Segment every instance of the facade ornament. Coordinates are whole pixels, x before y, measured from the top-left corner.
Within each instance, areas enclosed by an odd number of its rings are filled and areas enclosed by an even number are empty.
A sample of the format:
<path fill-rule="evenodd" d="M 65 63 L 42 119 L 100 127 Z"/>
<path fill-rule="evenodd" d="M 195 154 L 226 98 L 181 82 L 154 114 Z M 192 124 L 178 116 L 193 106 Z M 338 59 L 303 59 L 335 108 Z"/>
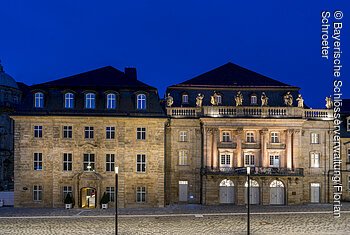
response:
<path fill-rule="evenodd" d="M 217 106 L 218 105 L 218 101 L 217 97 L 219 96 L 215 90 L 214 93 L 211 97 L 211 103 L 213 106 Z"/>
<path fill-rule="evenodd" d="M 239 90 L 235 97 L 236 106 L 242 106 L 243 102 L 243 96 L 241 92 Z"/>
<path fill-rule="evenodd" d="M 268 106 L 268 99 L 270 99 L 266 96 L 265 92 L 262 92 L 261 98 L 262 106 Z"/>
<path fill-rule="evenodd" d="M 296 100 L 298 103 L 298 107 L 300 108 L 304 108 L 304 100 L 301 95 L 302 94 L 298 94 L 298 96 Z"/>
<path fill-rule="evenodd" d="M 331 96 L 327 97 L 326 96 L 325 102 L 326 100 L 326 107 L 327 109 L 331 109 L 333 106 L 333 102 Z"/>
<path fill-rule="evenodd" d="M 203 94 L 199 93 L 196 98 L 196 106 L 198 107 L 202 107 L 202 104 L 204 96 Z"/>
<path fill-rule="evenodd" d="M 169 92 L 166 98 L 166 101 L 167 107 L 171 107 L 172 106 L 174 101 L 173 102 L 173 98 L 170 94 Z"/>
<path fill-rule="evenodd" d="M 292 106 L 293 104 L 293 97 L 290 92 L 287 92 L 284 96 L 284 102 L 286 106 Z"/>

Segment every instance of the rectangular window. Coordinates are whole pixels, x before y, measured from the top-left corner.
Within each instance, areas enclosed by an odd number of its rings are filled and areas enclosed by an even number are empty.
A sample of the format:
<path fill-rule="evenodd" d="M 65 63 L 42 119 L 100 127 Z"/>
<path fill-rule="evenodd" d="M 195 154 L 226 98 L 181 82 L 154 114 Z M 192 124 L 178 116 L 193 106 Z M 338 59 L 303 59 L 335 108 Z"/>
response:
<path fill-rule="evenodd" d="M 348 149 L 347 150 L 347 162 L 350 163 L 350 148 Z"/>
<path fill-rule="evenodd" d="M 187 165 L 188 163 L 187 159 L 188 157 L 188 151 L 186 150 L 180 150 L 179 153 L 179 165 Z"/>
<path fill-rule="evenodd" d="M 38 171 L 41 170 L 42 170 L 42 153 L 34 153 L 34 170 Z"/>
<path fill-rule="evenodd" d="M 33 200 L 36 201 L 42 201 L 42 186 L 40 185 L 34 185 L 33 188 Z"/>
<path fill-rule="evenodd" d="M 182 97 L 182 103 L 188 103 L 188 95 L 187 94 L 183 94 Z"/>
<path fill-rule="evenodd" d="M 270 167 L 279 167 L 280 163 L 280 159 L 278 155 L 270 155 Z"/>
<path fill-rule="evenodd" d="M 180 142 L 186 142 L 187 140 L 187 131 L 180 131 Z"/>
<path fill-rule="evenodd" d="M 111 93 L 109 94 L 107 94 L 107 109 L 115 109 L 116 107 L 116 95 Z"/>
<path fill-rule="evenodd" d="M 72 196 L 73 196 L 72 191 L 72 186 L 63 186 L 63 202 L 66 197 L 68 193 L 69 194 Z"/>
<path fill-rule="evenodd" d="M 222 134 L 222 141 L 225 142 L 231 142 L 231 139 L 230 132 L 226 131 L 225 130 Z"/>
<path fill-rule="evenodd" d="M 247 132 L 246 135 L 246 142 L 249 143 L 254 143 L 255 142 L 254 133 L 252 132 Z"/>
<path fill-rule="evenodd" d="M 63 170 L 66 171 L 72 171 L 72 153 L 64 153 L 63 156 Z"/>
<path fill-rule="evenodd" d="M 252 154 L 247 154 L 244 156 L 245 166 L 254 166 L 255 164 L 255 156 Z"/>
<path fill-rule="evenodd" d="M 95 169 L 95 155 L 93 154 L 84 154 L 84 160 L 83 164 L 84 168 L 84 171 L 94 171 Z"/>
<path fill-rule="evenodd" d="M 146 172 L 146 155 L 144 154 L 137 154 L 137 172 L 142 173 Z"/>
<path fill-rule="evenodd" d="M 94 127 L 85 127 L 85 139 L 93 139 L 94 137 Z"/>
<path fill-rule="evenodd" d="M 42 138 L 42 133 L 43 127 L 41 126 L 34 126 L 34 137 L 37 138 Z"/>
<path fill-rule="evenodd" d="M 319 134 L 317 133 L 311 133 L 311 143 L 314 144 L 319 144 Z"/>
<path fill-rule="evenodd" d="M 320 153 L 312 152 L 310 158 L 310 166 L 314 168 L 319 168 L 320 166 Z"/>
<path fill-rule="evenodd" d="M 280 142 L 279 137 L 279 133 L 277 132 L 271 132 L 271 143 L 279 143 Z"/>
<path fill-rule="evenodd" d="M 137 140 L 145 140 L 146 138 L 146 128 L 142 127 L 138 127 L 137 130 Z"/>
<path fill-rule="evenodd" d="M 252 105 L 257 104 L 257 96 L 253 95 L 251 97 L 251 103 Z"/>
<path fill-rule="evenodd" d="M 106 139 L 115 139 L 115 127 L 106 127 Z"/>
<path fill-rule="evenodd" d="M 222 96 L 221 95 L 217 95 L 216 99 L 217 103 L 217 104 L 221 104 L 222 102 Z"/>
<path fill-rule="evenodd" d="M 110 202 L 114 202 L 115 200 L 115 191 L 114 189 L 116 188 L 112 187 L 106 187 L 106 193 L 108 194 Z"/>
<path fill-rule="evenodd" d="M 231 165 L 231 156 L 228 154 L 221 154 L 220 157 L 220 167 L 230 167 Z"/>
<path fill-rule="evenodd" d="M 348 176 L 348 190 L 350 190 L 350 176 Z"/>
<path fill-rule="evenodd" d="M 147 202 L 146 201 L 146 187 L 137 187 L 136 194 L 136 202 L 141 203 Z"/>
<path fill-rule="evenodd" d="M 63 138 L 70 139 L 72 138 L 72 126 L 63 126 Z"/>
<path fill-rule="evenodd" d="M 347 131 L 350 131 L 350 118 L 347 118 Z"/>
<path fill-rule="evenodd" d="M 114 171 L 115 163 L 115 154 L 106 154 L 106 170 L 107 172 L 111 172 Z"/>

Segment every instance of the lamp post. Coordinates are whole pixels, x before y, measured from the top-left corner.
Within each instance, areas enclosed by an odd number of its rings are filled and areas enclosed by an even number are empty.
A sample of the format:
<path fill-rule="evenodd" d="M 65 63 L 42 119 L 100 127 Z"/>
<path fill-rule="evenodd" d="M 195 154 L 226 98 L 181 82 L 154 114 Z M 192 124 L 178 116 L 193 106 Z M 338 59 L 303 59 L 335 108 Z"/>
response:
<path fill-rule="evenodd" d="M 250 235 L 250 168 L 248 165 L 247 170 L 247 187 L 248 185 L 247 190 L 247 234 Z"/>
<path fill-rule="evenodd" d="M 115 167 L 115 234 L 117 235 L 118 233 L 118 169 L 119 171 L 118 167 Z"/>

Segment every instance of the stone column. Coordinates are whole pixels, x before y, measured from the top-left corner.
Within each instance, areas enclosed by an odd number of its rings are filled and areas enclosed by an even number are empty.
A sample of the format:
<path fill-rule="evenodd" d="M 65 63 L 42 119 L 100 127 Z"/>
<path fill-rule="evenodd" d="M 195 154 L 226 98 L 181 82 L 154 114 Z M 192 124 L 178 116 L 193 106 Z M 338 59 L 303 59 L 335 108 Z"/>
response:
<path fill-rule="evenodd" d="M 204 154 L 204 162 L 205 166 L 203 167 L 212 167 L 212 157 L 211 153 L 212 145 L 212 132 L 211 128 L 205 128 L 204 131 L 204 141 L 205 145 Z"/>
<path fill-rule="evenodd" d="M 238 130 L 237 128 L 237 133 L 236 137 L 237 141 L 237 148 L 236 146 L 237 154 L 237 167 L 241 167 L 243 166 L 242 161 L 242 148 L 243 130 L 244 129 L 240 128 Z"/>
<path fill-rule="evenodd" d="M 219 133 L 218 129 L 213 129 L 212 137 L 213 145 L 212 144 L 213 148 L 212 150 L 213 162 L 213 166 L 214 168 L 218 167 L 218 154 L 217 143 L 219 139 L 218 138 L 218 133 Z"/>
<path fill-rule="evenodd" d="M 267 150 L 266 141 L 266 135 L 268 131 L 267 129 L 263 129 L 259 131 L 260 135 L 261 149 L 261 154 L 260 158 L 259 165 L 262 165 L 262 167 L 268 167 L 269 165 Z"/>
<path fill-rule="evenodd" d="M 287 158 L 287 168 L 292 168 L 292 144 L 293 132 L 295 132 L 291 129 L 288 129 L 286 135 L 287 133 L 286 139 L 287 141 L 286 142 Z"/>

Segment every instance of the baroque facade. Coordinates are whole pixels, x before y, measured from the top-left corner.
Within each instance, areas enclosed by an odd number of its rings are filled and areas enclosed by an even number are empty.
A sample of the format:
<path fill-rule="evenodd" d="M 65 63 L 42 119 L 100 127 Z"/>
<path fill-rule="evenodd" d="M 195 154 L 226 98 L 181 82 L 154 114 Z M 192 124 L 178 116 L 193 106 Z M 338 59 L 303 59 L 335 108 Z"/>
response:
<path fill-rule="evenodd" d="M 159 102 L 157 89 L 137 80 L 135 68 L 127 68 L 122 72 L 112 67 L 107 67 L 25 88 L 20 105 L 11 116 L 14 121 L 14 147 L 15 207 L 62 207 L 65 196 L 69 193 L 74 197 L 76 207 L 89 208 L 99 207 L 99 200 L 106 191 L 109 195 L 113 207 L 115 191 L 114 167 L 119 166 L 118 206 L 123 207 L 161 207 L 165 205 L 181 203 L 198 203 L 207 205 L 224 204 L 236 204 L 241 205 L 246 204 L 247 168 L 251 176 L 250 203 L 262 205 L 276 205 L 332 202 L 332 183 L 329 176 L 332 170 L 333 136 L 333 113 L 329 102 L 326 109 L 310 109 L 304 102 L 299 88 L 274 80 L 231 63 L 226 64 L 182 83 L 167 87 L 165 102 Z M 346 130 L 343 134 L 342 154 L 350 149 Z M 344 193 L 344 200 L 349 200 L 349 193 Z"/>

